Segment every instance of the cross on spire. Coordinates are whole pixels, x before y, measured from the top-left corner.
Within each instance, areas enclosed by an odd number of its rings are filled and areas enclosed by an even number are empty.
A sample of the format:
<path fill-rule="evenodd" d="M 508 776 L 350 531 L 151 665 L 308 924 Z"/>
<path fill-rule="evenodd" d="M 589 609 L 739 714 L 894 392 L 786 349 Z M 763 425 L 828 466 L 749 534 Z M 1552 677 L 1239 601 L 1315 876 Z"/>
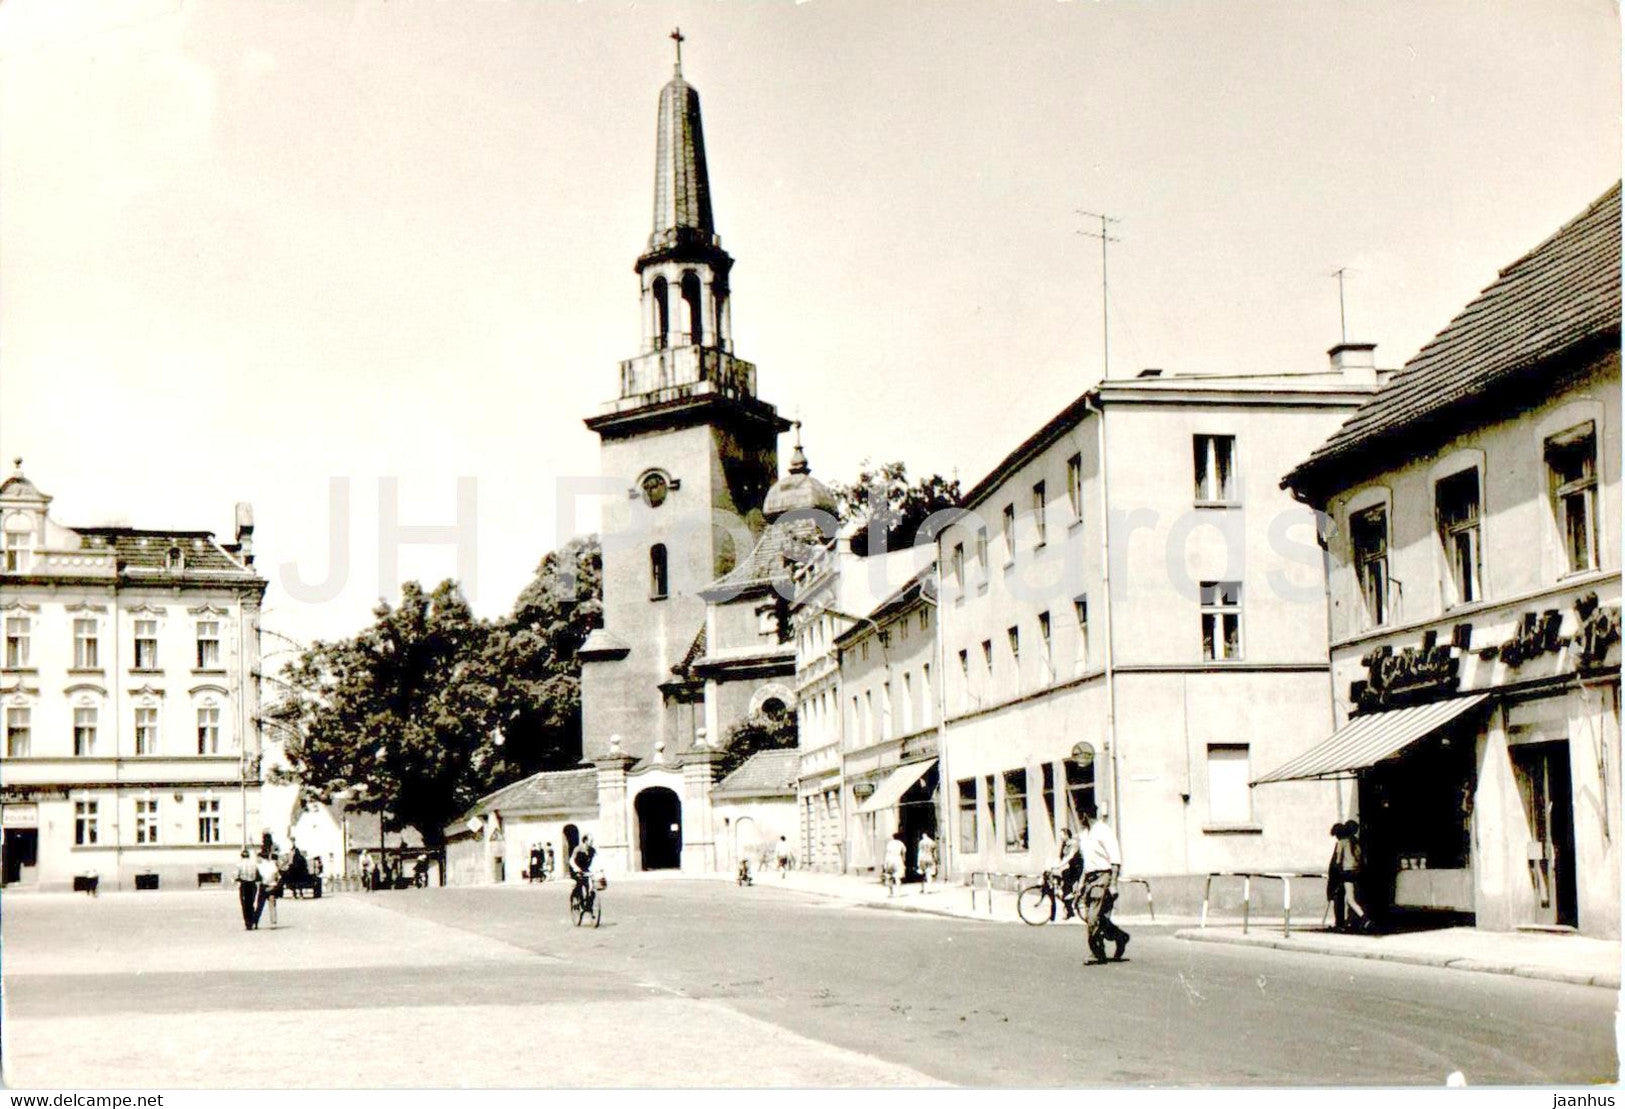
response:
<path fill-rule="evenodd" d="M 673 30 L 669 37 L 673 40 L 676 45 L 676 71 L 680 73 L 681 61 L 681 49 L 682 43 L 686 38 L 678 27 Z"/>

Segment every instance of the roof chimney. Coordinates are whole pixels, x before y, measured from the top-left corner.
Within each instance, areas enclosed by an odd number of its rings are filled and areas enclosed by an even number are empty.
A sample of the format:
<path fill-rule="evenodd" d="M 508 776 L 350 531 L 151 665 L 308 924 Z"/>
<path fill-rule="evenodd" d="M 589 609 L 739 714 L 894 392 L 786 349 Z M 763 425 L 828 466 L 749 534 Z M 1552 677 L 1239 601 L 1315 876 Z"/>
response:
<path fill-rule="evenodd" d="M 235 506 L 235 514 L 236 528 L 235 532 L 236 542 L 245 565 L 252 565 L 254 560 L 253 547 L 254 517 L 251 502 L 237 502 Z"/>
<path fill-rule="evenodd" d="M 1351 384 L 1366 385 L 1378 385 L 1378 378 L 1374 353 L 1377 344 L 1367 343 L 1342 342 L 1328 350 L 1332 370 L 1338 373 Z"/>

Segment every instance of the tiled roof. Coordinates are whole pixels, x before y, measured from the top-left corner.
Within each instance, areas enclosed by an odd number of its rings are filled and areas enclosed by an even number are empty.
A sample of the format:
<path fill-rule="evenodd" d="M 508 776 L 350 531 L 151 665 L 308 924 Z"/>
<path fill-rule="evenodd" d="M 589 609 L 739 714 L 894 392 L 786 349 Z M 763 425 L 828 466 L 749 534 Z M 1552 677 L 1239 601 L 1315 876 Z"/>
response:
<path fill-rule="evenodd" d="M 822 548 L 826 539 L 817 522 L 810 518 L 793 515 L 773 521 L 767 526 L 750 554 L 730 571 L 715 581 L 702 592 L 741 590 L 756 586 L 765 586 L 789 579 L 792 568 L 808 560 L 813 552 Z"/>
<path fill-rule="evenodd" d="M 1584 212 L 1510 266 L 1407 363 L 1395 377 L 1282 482 L 1296 487 L 1308 483 L 1331 461 L 1346 459 L 1397 433 L 1411 431 L 1493 386 L 1541 365 L 1584 342 L 1619 333 L 1621 321 L 1621 188 L 1618 182 Z"/>
<path fill-rule="evenodd" d="M 165 570 L 170 548 L 178 548 L 183 552 L 185 572 L 220 572 L 256 576 L 230 557 L 215 541 L 212 533 L 205 531 L 147 530 L 121 527 L 76 527 L 71 529 L 80 535 L 91 549 L 113 549 L 120 569 Z"/>
<path fill-rule="evenodd" d="M 598 800 L 597 770 L 588 768 L 568 771 L 544 771 L 502 787 L 480 799 L 465 815 L 463 819 L 496 811 L 508 814 L 526 813 L 530 814 L 596 812 Z"/>
<path fill-rule="evenodd" d="M 380 813 L 350 810 L 342 817 L 347 830 L 350 851 L 376 850 L 380 843 Z M 415 827 L 408 826 L 398 831 L 388 831 L 387 847 L 401 847 L 414 849 L 423 847 L 423 838 Z"/>
<path fill-rule="evenodd" d="M 763 750 L 754 754 L 712 789 L 713 797 L 750 797 L 794 795 L 799 768 L 799 753 L 796 749 Z"/>
<path fill-rule="evenodd" d="M 672 674 L 685 677 L 690 675 L 695 663 L 705 655 L 707 639 L 706 624 L 702 621 L 697 632 L 688 649 L 680 662 L 671 668 Z"/>

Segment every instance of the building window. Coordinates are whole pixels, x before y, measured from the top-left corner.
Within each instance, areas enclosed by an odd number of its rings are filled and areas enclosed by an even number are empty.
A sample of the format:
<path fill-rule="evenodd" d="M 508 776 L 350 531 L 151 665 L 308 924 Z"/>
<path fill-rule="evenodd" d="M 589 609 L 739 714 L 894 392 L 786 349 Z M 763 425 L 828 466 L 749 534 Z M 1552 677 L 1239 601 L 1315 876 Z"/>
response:
<path fill-rule="evenodd" d="M 1036 536 L 1035 546 L 1043 546 L 1047 540 L 1046 487 L 1044 482 L 1040 481 L 1033 486 L 1032 495 L 1034 525 Z"/>
<path fill-rule="evenodd" d="M 856 694 L 852 696 L 852 723 L 850 740 L 852 745 L 860 744 L 863 736 L 863 722 L 859 699 Z"/>
<path fill-rule="evenodd" d="M 1055 787 L 1055 776 L 1053 764 L 1045 762 L 1041 767 L 1042 787 L 1042 796 L 1046 826 L 1053 835 L 1056 824 Z"/>
<path fill-rule="evenodd" d="M 1087 670 L 1089 662 L 1089 620 L 1088 601 L 1086 596 L 1080 596 L 1074 599 L 1074 611 L 1078 634 L 1076 666 L 1079 674 Z"/>
<path fill-rule="evenodd" d="M 218 844 L 221 840 L 220 815 L 220 803 L 218 799 L 203 798 L 198 801 L 198 842 L 202 844 Z"/>
<path fill-rule="evenodd" d="M 1240 658 L 1242 653 L 1240 596 L 1241 586 L 1239 582 L 1203 582 L 1200 586 L 1201 622 L 1204 660 L 1230 660 Z"/>
<path fill-rule="evenodd" d="M 135 754 L 140 755 L 154 755 L 158 753 L 158 710 L 153 707 L 138 707 L 135 711 Z"/>
<path fill-rule="evenodd" d="M 1085 742 L 1074 747 L 1071 758 L 1066 759 L 1063 766 L 1066 782 L 1066 795 L 1068 808 L 1066 825 L 1075 828 L 1080 827 L 1079 814 L 1086 809 L 1093 809 L 1096 804 L 1096 782 L 1094 749 Z"/>
<path fill-rule="evenodd" d="M 1229 503 L 1235 501 L 1234 455 L 1234 436 L 1197 435 L 1193 438 L 1195 485 L 1195 498 L 1198 503 Z"/>
<path fill-rule="evenodd" d="M 1067 493 L 1069 506 L 1075 521 L 1081 522 L 1083 517 L 1082 460 L 1080 454 L 1074 454 L 1067 461 Z"/>
<path fill-rule="evenodd" d="M 1052 648 L 1051 621 L 1049 612 L 1045 611 L 1039 614 L 1038 621 L 1040 640 L 1041 659 L 1046 677 L 1053 679 L 1054 675 Z"/>
<path fill-rule="evenodd" d="M 99 801 L 77 801 L 74 806 L 75 819 L 74 834 L 74 842 L 76 846 L 93 846 L 99 842 Z"/>
<path fill-rule="evenodd" d="M 650 599 L 665 599 L 669 594 L 669 579 L 667 550 L 664 544 L 655 544 L 650 549 Z"/>
<path fill-rule="evenodd" d="M 219 738 L 220 710 L 217 706 L 208 705 L 197 708 L 197 746 L 199 755 L 219 754 Z"/>
<path fill-rule="evenodd" d="M 993 666 L 993 650 L 991 640 L 984 640 L 981 645 L 984 662 L 984 670 L 986 675 L 991 678 Z"/>
<path fill-rule="evenodd" d="M 1019 628 L 1013 625 L 1007 629 L 1007 638 L 1012 659 L 1019 666 L 1020 648 Z"/>
<path fill-rule="evenodd" d="M 1210 744 L 1207 753 L 1209 790 L 1209 819 L 1211 824 L 1218 826 L 1240 826 L 1252 823 L 1249 760 L 1249 747 L 1244 744 Z"/>
<path fill-rule="evenodd" d="M 1368 627 L 1379 627 L 1386 624 L 1389 618 L 1387 509 L 1381 505 L 1354 514 L 1350 519 L 1350 541 L 1359 590 L 1364 606 Z"/>
<path fill-rule="evenodd" d="M 864 729 L 866 736 L 873 737 L 876 730 L 873 690 L 865 690 L 864 695 L 865 710 L 864 714 L 865 720 Z"/>
<path fill-rule="evenodd" d="M 902 727 L 904 735 L 913 732 L 914 702 L 914 696 L 912 675 L 904 672 L 903 679 Z"/>
<path fill-rule="evenodd" d="M 74 710 L 74 719 L 73 732 L 75 756 L 92 756 L 95 751 L 97 736 L 97 709 L 93 707 L 81 707 Z"/>
<path fill-rule="evenodd" d="M 976 540 L 976 555 L 982 578 L 985 583 L 990 577 L 988 530 L 985 526 L 978 529 Z"/>
<path fill-rule="evenodd" d="M 962 779 L 957 782 L 959 829 L 959 851 L 964 854 L 974 854 L 979 850 L 978 841 L 978 826 L 976 802 L 976 784 L 974 779 Z"/>
<path fill-rule="evenodd" d="M 29 667 L 31 656 L 31 619 L 26 616 L 7 616 L 5 623 L 6 634 L 5 651 L 5 667 L 17 669 Z"/>
<path fill-rule="evenodd" d="M 918 615 L 918 627 L 921 632 L 929 630 L 929 610 L 922 609 Z"/>
<path fill-rule="evenodd" d="M 22 572 L 25 568 L 26 555 L 31 546 L 32 534 L 27 531 L 7 531 L 4 536 L 4 571 L 9 572 Z"/>
<path fill-rule="evenodd" d="M 1470 468 L 1438 481 L 1435 488 L 1436 516 L 1440 540 L 1445 554 L 1449 592 L 1448 604 L 1465 604 L 1481 600 L 1483 595 L 1480 542 L 1480 503 L 1478 469 Z"/>
<path fill-rule="evenodd" d="M 1028 850 L 1027 790 L 1027 773 L 1025 768 L 1004 772 L 1004 847 L 1007 852 L 1024 852 Z"/>
<path fill-rule="evenodd" d="M 881 739 L 890 739 L 893 735 L 893 704 L 891 683 L 887 681 L 882 683 L 881 718 Z"/>
<path fill-rule="evenodd" d="M 983 802 L 987 816 L 990 834 L 990 847 L 998 842 L 998 831 L 996 819 L 996 807 L 995 786 L 996 778 L 992 775 L 986 775 L 983 779 Z"/>
<path fill-rule="evenodd" d="M 869 641 L 866 637 L 860 644 L 860 661 L 867 661 L 869 657 Z"/>
<path fill-rule="evenodd" d="M 135 805 L 135 843 L 140 844 L 155 844 L 159 842 L 158 800 L 136 800 Z"/>
<path fill-rule="evenodd" d="M 196 629 L 196 667 L 201 670 L 211 670 L 220 668 L 220 653 L 219 622 L 211 619 L 197 622 Z"/>
<path fill-rule="evenodd" d="M 6 710 L 6 753 L 8 758 L 17 758 L 28 757 L 31 752 L 31 709 L 27 707 L 11 707 Z"/>
<path fill-rule="evenodd" d="M 1589 421 L 1547 440 L 1545 446 L 1551 489 L 1552 507 L 1564 548 L 1566 572 L 1573 573 L 1595 569 L 1598 565 L 1596 507 L 1597 482 L 1595 423 Z"/>
<path fill-rule="evenodd" d="M 1016 550 L 1015 543 L 1015 509 L 1012 503 L 1004 507 L 1002 517 L 1002 531 L 1006 552 L 1006 563 L 1014 563 Z"/>
<path fill-rule="evenodd" d="M 965 590 L 966 582 L 964 573 L 965 561 L 964 543 L 956 543 L 953 549 L 952 558 L 952 571 L 956 584 L 961 591 Z"/>
<path fill-rule="evenodd" d="M 73 620 L 74 669 L 97 669 L 99 665 L 99 640 L 96 620 L 92 618 L 77 618 Z"/>
<path fill-rule="evenodd" d="M 969 654 L 968 649 L 963 649 L 958 652 L 959 667 L 961 672 L 961 694 L 959 700 L 958 707 L 962 711 L 969 706 L 973 699 L 971 680 L 969 676 Z"/>
<path fill-rule="evenodd" d="M 931 669 L 930 664 L 924 664 L 922 668 L 920 724 L 922 728 L 931 727 L 933 720 L 933 697 L 931 681 Z"/>
<path fill-rule="evenodd" d="M 134 623 L 134 667 L 138 670 L 158 670 L 158 646 L 157 633 L 158 625 L 156 619 L 137 619 Z"/>

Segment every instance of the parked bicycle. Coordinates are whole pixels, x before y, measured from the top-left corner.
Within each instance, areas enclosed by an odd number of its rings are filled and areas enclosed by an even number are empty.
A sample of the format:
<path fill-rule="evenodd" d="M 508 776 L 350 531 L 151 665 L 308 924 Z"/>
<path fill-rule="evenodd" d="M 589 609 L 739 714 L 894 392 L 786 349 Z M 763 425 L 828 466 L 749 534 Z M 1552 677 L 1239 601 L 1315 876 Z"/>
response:
<path fill-rule="evenodd" d="M 594 875 L 586 882 L 578 882 L 572 890 L 570 898 L 570 909 L 575 926 L 580 926 L 590 918 L 594 928 L 601 925 L 603 892 L 607 885 L 607 881 L 604 875 Z"/>
<path fill-rule="evenodd" d="M 1071 914 L 1082 915 L 1080 905 L 1082 890 L 1081 882 L 1067 895 L 1063 895 L 1061 879 L 1058 871 L 1051 869 L 1044 872 L 1039 883 L 1022 889 L 1018 896 L 1017 905 L 1018 913 L 1023 921 L 1034 926 L 1042 925 L 1055 920 L 1058 906 L 1068 908 Z"/>

